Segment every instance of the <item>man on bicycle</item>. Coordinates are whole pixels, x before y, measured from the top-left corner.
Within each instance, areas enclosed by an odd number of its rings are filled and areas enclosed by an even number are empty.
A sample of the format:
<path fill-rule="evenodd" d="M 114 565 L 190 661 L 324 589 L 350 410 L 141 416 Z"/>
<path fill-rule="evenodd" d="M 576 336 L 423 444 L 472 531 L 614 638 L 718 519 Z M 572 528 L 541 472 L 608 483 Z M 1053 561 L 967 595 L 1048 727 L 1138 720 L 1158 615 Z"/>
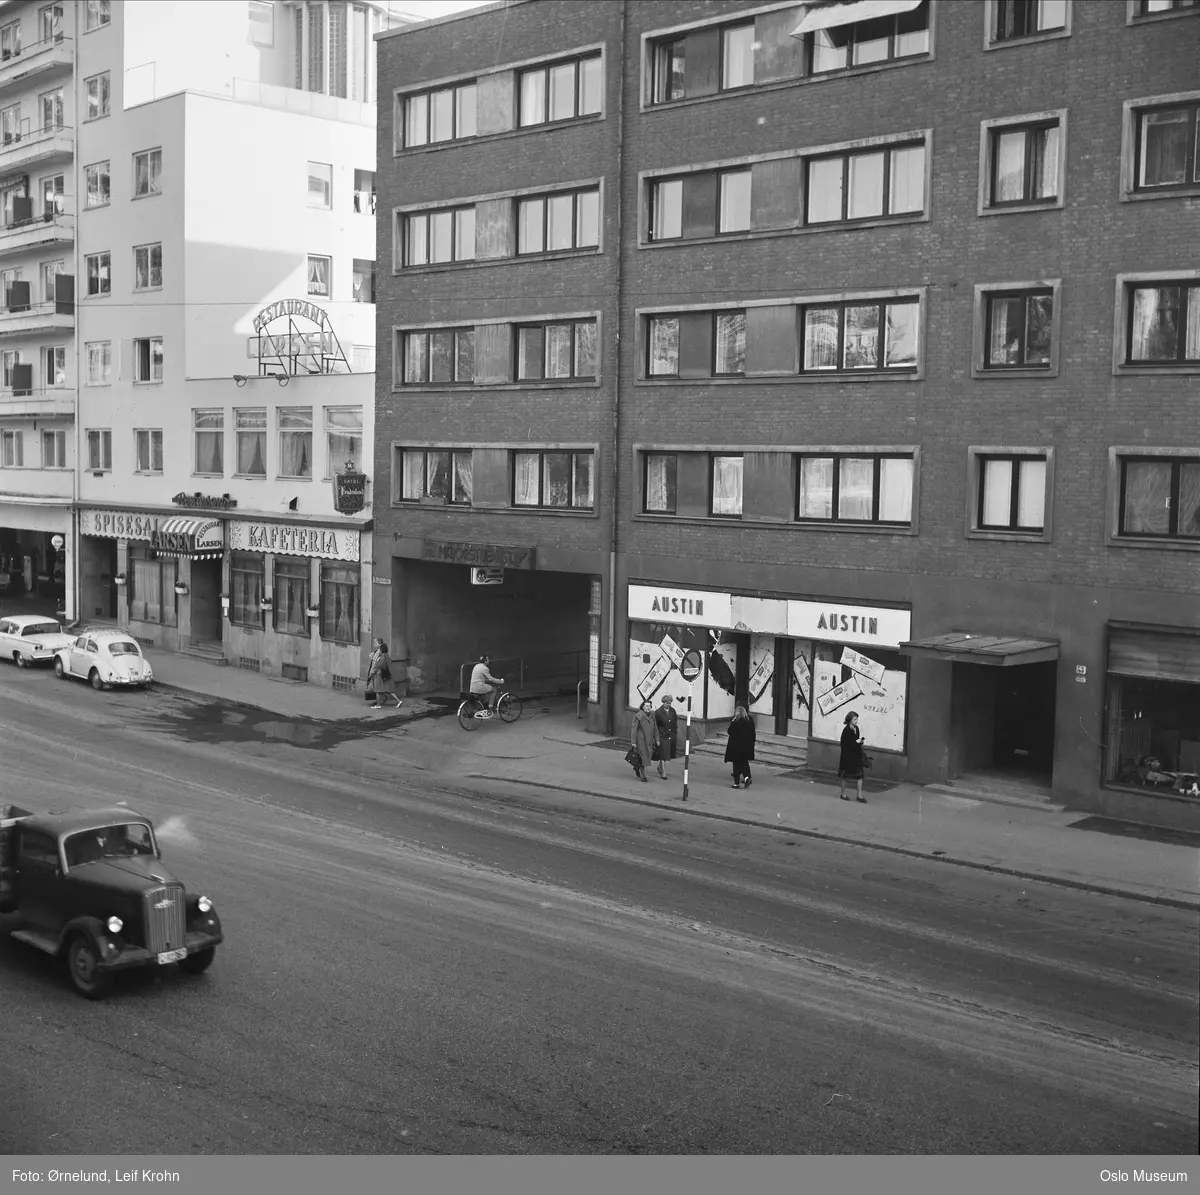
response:
<path fill-rule="evenodd" d="M 472 672 L 470 684 L 470 694 L 483 698 L 486 714 L 489 718 L 494 715 L 496 703 L 505 679 L 493 677 L 489 669 L 490 657 L 485 654 L 480 657 Z"/>

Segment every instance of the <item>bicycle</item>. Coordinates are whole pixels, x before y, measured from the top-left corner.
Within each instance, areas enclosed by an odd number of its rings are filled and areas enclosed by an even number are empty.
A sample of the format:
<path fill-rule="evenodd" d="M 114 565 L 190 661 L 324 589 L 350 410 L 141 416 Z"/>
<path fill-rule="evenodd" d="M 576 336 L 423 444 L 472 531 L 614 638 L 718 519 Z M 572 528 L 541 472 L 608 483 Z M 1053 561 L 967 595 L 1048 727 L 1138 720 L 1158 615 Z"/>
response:
<path fill-rule="evenodd" d="M 466 694 L 458 708 L 457 715 L 460 726 L 466 731 L 474 731 L 485 721 L 489 720 L 487 709 L 487 698 L 483 695 Z M 501 693 L 496 703 L 495 712 L 504 723 L 511 723 L 519 719 L 523 711 L 523 703 L 521 699 L 510 692 L 505 691 Z"/>

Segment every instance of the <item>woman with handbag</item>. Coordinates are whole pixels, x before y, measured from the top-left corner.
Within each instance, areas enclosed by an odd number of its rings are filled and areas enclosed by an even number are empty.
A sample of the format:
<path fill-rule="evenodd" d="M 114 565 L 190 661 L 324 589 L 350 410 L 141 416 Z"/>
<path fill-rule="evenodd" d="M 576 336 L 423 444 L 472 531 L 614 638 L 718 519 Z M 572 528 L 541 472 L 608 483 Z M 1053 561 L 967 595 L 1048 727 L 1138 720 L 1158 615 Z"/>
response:
<path fill-rule="evenodd" d="M 382 709 L 381 698 L 388 696 L 394 698 L 397 709 L 402 705 L 402 700 L 395 694 L 388 645 L 377 637 L 374 642 L 374 649 L 369 660 L 367 684 L 375 692 L 375 701 L 372 708 Z"/>
<path fill-rule="evenodd" d="M 749 764 L 755 757 L 756 728 L 753 720 L 744 706 L 738 704 L 727 732 L 727 744 L 724 759 L 732 765 L 733 781 L 734 788 L 751 786 L 752 780 Z"/>
<path fill-rule="evenodd" d="M 646 782 L 645 767 L 654 758 L 654 751 L 660 742 L 657 724 L 654 717 L 652 703 L 648 700 L 642 702 L 632 721 L 630 753 L 626 757 L 633 767 L 639 780 Z"/>
<path fill-rule="evenodd" d="M 858 714 L 852 711 L 845 716 L 844 727 L 840 740 L 841 746 L 838 774 L 840 782 L 840 800 L 850 800 L 846 793 L 846 779 L 857 781 L 857 802 L 867 803 L 862 793 L 865 759 L 864 750 L 865 742 L 862 734 L 858 727 Z"/>

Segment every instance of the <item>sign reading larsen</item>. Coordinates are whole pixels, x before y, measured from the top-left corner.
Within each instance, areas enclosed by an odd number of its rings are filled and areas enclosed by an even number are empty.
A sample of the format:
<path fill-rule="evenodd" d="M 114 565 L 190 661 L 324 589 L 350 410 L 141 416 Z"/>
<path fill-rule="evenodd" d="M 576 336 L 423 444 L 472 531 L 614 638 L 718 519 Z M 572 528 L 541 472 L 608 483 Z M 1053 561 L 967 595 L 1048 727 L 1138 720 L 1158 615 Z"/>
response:
<path fill-rule="evenodd" d="M 349 530 L 262 523 L 238 520 L 229 522 L 229 547 L 234 550 L 263 552 L 272 554 L 293 555 L 358 562 L 360 558 L 360 536 L 358 530 Z"/>

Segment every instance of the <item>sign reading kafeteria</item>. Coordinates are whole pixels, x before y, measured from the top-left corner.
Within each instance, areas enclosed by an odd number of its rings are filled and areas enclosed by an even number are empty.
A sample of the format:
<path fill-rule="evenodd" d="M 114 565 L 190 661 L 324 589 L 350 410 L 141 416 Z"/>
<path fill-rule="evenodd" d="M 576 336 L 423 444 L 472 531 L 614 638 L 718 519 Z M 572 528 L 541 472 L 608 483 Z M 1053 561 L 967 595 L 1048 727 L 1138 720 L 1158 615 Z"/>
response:
<path fill-rule="evenodd" d="M 293 555 L 356 562 L 360 560 L 360 534 L 358 530 L 233 520 L 228 523 L 228 542 L 231 550 L 283 555 Z"/>

